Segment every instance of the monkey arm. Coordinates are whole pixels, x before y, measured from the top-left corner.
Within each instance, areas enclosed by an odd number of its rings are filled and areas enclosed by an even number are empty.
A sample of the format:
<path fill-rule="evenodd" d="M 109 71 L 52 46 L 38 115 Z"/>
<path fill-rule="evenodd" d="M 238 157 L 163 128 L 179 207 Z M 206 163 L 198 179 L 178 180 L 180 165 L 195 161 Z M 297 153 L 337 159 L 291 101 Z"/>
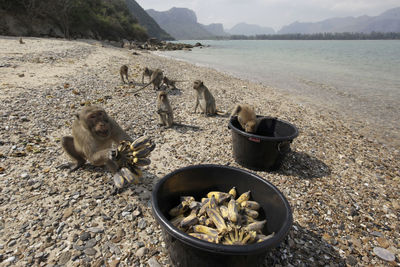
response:
<path fill-rule="evenodd" d="M 112 173 L 116 173 L 117 172 L 119 168 L 116 162 L 115 162 L 109 158 L 110 153 L 110 149 L 107 148 L 107 149 L 100 150 L 96 152 L 91 156 L 89 160 L 93 165 L 97 166 L 101 166 L 106 165 L 106 166 Z"/>

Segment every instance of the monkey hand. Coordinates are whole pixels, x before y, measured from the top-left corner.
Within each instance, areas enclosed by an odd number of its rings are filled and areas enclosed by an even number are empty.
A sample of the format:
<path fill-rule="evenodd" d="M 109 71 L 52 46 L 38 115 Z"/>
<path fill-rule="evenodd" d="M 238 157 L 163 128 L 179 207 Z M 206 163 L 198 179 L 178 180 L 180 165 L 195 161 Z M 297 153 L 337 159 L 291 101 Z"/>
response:
<path fill-rule="evenodd" d="M 108 158 L 113 161 L 116 161 L 118 156 L 118 150 L 116 149 L 110 149 L 109 153 Z"/>

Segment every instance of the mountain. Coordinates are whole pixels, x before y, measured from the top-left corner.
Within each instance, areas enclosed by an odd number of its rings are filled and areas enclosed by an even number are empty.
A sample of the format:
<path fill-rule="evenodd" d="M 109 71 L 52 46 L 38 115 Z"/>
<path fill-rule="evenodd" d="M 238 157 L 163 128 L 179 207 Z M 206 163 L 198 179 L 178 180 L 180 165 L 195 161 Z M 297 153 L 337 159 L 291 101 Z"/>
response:
<path fill-rule="evenodd" d="M 227 36 L 228 34 L 228 33 L 224 31 L 223 24 L 219 23 L 212 23 L 214 24 L 204 25 L 203 26 L 207 31 L 213 35 L 218 36 Z"/>
<path fill-rule="evenodd" d="M 229 34 L 234 35 L 245 35 L 249 36 L 267 34 L 275 34 L 275 30 L 269 27 L 263 27 L 258 25 L 252 24 L 242 23 L 238 23 L 240 24 L 237 24 L 229 30 L 228 31 Z"/>
<path fill-rule="evenodd" d="M 306 22 L 295 22 L 282 28 L 277 34 L 284 34 L 297 33 L 308 34 L 326 32 L 360 32 L 364 33 L 379 32 L 400 32 L 400 7 L 388 10 L 377 16 L 367 16 L 353 17 L 333 18 L 314 23 Z"/>
<path fill-rule="evenodd" d="M 161 40 L 171 40 L 174 38 L 173 37 L 160 27 L 154 19 L 134 0 L 126 0 L 126 3 L 128 8 L 131 13 L 138 21 L 140 25 L 144 27 L 147 31 L 149 37 L 154 37 Z"/>
<path fill-rule="evenodd" d="M 145 10 L 161 27 L 163 29 L 176 39 L 180 40 L 197 39 L 206 39 L 214 37 L 214 35 L 206 29 L 208 28 L 197 22 L 197 17 L 194 11 L 186 8 L 178 8 L 174 7 L 166 11 L 157 11 L 153 9 Z M 213 28 L 214 26 L 210 27 Z"/>

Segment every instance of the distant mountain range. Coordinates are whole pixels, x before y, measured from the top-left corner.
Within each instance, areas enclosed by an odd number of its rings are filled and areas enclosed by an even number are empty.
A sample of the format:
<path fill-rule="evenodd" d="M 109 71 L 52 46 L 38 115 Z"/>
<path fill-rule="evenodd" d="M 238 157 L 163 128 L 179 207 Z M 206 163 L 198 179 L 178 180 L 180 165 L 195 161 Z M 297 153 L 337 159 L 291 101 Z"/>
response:
<path fill-rule="evenodd" d="M 232 35 L 254 35 L 271 34 L 275 34 L 275 32 L 273 28 L 267 27 L 263 27 L 258 25 L 252 24 L 242 23 L 238 23 L 240 24 L 237 24 L 233 27 L 231 29 L 227 30 L 228 33 Z"/>
<path fill-rule="evenodd" d="M 400 32 L 400 7 L 391 9 L 378 16 L 367 16 L 353 17 L 333 18 L 314 23 L 308 22 L 295 22 L 284 27 L 276 33 L 271 27 L 265 27 L 253 24 L 240 23 L 229 29 L 224 29 L 222 24 L 216 23 L 208 25 L 204 25 L 198 22 L 195 12 L 186 8 L 178 8 L 174 7 L 167 11 L 156 11 L 152 9 L 146 11 L 160 26 L 164 30 L 176 39 L 184 40 L 185 39 L 205 39 L 231 35 L 245 35 L 247 36 L 269 34 L 289 34 L 293 33 L 310 34 L 314 33 L 355 32 L 369 33 L 374 32 Z"/>
<path fill-rule="evenodd" d="M 277 34 L 284 34 L 297 33 L 308 34 L 326 32 L 360 32 L 364 33 L 379 32 L 400 32 L 400 7 L 388 10 L 380 15 L 378 16 L 367 16 L 353 17 L 333 18 L 314 23 L 300 22 L 295 22 L 282 28 Z"/>

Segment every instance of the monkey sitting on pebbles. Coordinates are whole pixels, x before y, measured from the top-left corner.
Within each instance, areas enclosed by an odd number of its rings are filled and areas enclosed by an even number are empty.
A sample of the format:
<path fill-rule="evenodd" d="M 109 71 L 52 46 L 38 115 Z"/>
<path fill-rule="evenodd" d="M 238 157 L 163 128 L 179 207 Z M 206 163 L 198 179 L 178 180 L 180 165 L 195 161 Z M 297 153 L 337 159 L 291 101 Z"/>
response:
<path fill-rule="evenodd" d="M 165 127 L 170 128 L 173 124 L 173 112 L 172 108 L 168 99 L 167 93 L 165 91 L 161 91 L 158 95 L 157 100 L 157 112 L 159 116 L 160 121 L 160 125 L 167 126 Z"/>
<path fill-rule="evenodd" d="M 196 103 L 194 111 L 195 114 L 197 110 L 198 105 L 203 113 L 206 116 L 218 114 L 216 115 L 223 115 L 221 116 L 228 115 L 226 114 L 228 113 L 217 110 L 214 97 L 208 89 L 201 80 L 195 80 L 194 83 L 193 87 L 196 91 Z"/>

